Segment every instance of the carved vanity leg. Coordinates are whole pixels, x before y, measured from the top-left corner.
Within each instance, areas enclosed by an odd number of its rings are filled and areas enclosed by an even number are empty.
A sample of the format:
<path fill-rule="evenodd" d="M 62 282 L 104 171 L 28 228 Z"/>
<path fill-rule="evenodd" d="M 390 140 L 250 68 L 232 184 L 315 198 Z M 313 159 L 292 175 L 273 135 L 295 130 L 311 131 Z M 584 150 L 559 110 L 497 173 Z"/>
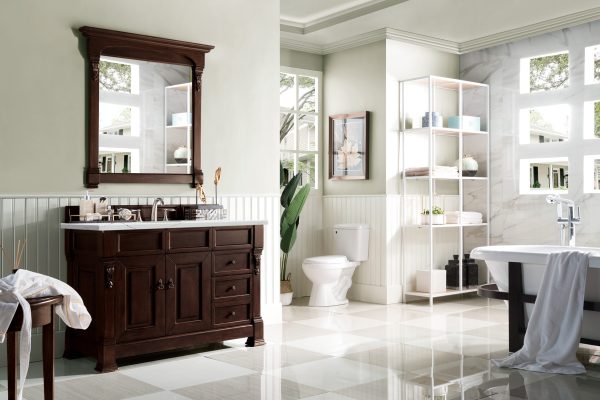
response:
<path fill-rule="evenodd" d="M 116 371 L 119 368 L 116 362 L 115 351 L 113 347 L 105 347 L 101 346 L 98 350 L 97 357 L 96 371 L 103 373 Z"/>
<path fill-rule="evenodd" d="M 246 343 L 246 347 L 252 347 L 261 346 L 265 344 L 264 337 L 264 333 L 263 326 L 264 326 L 262 318 L 257 318 L 253 320 L 254 336 L 248 337 Z"/>

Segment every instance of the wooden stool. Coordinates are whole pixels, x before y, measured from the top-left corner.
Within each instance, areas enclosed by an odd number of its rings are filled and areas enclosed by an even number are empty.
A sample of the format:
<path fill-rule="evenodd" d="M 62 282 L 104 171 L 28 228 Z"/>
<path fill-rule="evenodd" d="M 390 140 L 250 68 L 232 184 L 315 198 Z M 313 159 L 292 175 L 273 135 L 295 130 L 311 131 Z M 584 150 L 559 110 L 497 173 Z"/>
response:
<path fill-rule="evenodd" d="M 54 306 L 63 302 L 63 295 L 27 299 L 31 307 L 32 329 L 43 326 L 43 368 L 44 390 L 44 399 L 49 400 L 54 399 Z M 7 359 L 8 369 L 7 373 L 8 387 L 8 400 L 12 400 L 16 399 L 17 366 L 18 354 L 17 334 L 21 330 L 23 314 L 21 306 L 19 306 L 6 334 L 7 342 Z M 22 380 L 26 377 L 20 377 Z"/>

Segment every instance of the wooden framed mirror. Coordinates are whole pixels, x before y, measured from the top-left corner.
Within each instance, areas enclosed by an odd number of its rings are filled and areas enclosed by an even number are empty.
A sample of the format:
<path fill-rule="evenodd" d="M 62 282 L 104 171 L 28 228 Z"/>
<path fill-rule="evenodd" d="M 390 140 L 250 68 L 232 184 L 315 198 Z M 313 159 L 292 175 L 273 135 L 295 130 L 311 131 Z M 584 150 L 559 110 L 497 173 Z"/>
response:
<path fill-rule="evenodd" d="M 204 182 L 201 167 L 201 82 L 206 56 L 213 46 L 96 28 L 86 26 L 78 29 L 87 40 L 87 56 L 89 68 L 88 89 L 88 107 L 86 187 L 97 188 L 100 183 L 188 183 L 193 187 Z"/>

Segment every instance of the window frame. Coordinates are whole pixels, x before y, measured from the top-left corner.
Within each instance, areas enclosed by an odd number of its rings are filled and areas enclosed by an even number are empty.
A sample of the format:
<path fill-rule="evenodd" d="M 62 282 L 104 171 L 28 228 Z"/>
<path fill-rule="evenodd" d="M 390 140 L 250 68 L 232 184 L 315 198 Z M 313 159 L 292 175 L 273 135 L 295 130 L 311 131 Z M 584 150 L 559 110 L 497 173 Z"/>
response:
<path fill-rule="evenodd" d="M 280 110 L 279 114 L 281 122 L 281 115 L 290 113 L 294 115 L 294 149 L 292 150 L 281 148 L 281 141 L 279 152 L 280 156 L 278 160 L 282 160 L 281 154 L 292 154 L 294 158 L 294 174 L 298 173 L 298 158 L 300 154 L 314 154 L 316 159 L 315 162 L 315 187 L 311 187 L 311 193 L 322 193 L 323 187 L 323 170 L 322 166 L 323 162 L 323 153 L 322 104 L 323 73 L 321 71 L 281 66 L 279 72 L 284 74 L 295 75 L 295 80 L 294 89 L 295 93 L 294 98 L 294 105 L 293 109 L 282 108 L 280 100 Z M 297 76 L 304 76 L 316 79 L 316 88 L 317 92 L 315 97 L 316 105 L 314 112 L 302 111 L 298 109 L 299 92 L 299 88 L 297 84 Z M 301 150 L 298 148 L 299 144 L 299 130 L 298 117 L 301 115 L 307 115 L 315 118 L 315 124 L 316 136 L 315 140 L 316 150 Z"/>

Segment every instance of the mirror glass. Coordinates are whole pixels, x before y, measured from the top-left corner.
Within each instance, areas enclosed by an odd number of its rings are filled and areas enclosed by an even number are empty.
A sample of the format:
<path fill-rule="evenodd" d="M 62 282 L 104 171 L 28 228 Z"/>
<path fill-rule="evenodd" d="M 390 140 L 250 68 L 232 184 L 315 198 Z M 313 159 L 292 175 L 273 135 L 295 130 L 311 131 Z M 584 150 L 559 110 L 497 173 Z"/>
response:
<path fill-rule="evenodd" d="M 192 167 L 191 143 L 192 137 L 192 69 L 187 66 L 102 56 L 99 65 L 99 147 L 98 162 L 101 173 L 153 173 L 190 174 Z"/>

